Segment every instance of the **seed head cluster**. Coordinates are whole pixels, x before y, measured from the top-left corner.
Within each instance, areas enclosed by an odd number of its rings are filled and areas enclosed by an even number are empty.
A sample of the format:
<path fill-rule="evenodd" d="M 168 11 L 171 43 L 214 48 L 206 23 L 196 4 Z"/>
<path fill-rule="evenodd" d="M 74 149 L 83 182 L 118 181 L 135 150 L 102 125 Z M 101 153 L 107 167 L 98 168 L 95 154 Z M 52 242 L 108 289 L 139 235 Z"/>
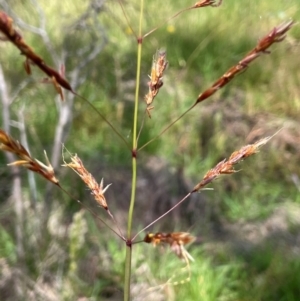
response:
<path fill-rule="evenodd" d="M 30 170 L 39 174 L 45 178 L 49 181 L 57 185 L 58 185 L 59 181 L 55 176 L 53 168 L 50 163 L 45 152 L 45 157 L 48 165 L 46 165 L 38 160 L 31 157 L 28 151 L 21 145 L 19 141 L 15 140 L 4 131 L 0 128 L 0 149 L 14 154 L 20 158 L 20 160 L 14 162 L 7 165 L 13 166 L 11 165 L 18 166 L 22 166 Z"/>
<path fill-rule="evenodd" d="M 168 244 L 173 252 L 181 259 L 187 260 L 188 259 L 193 260 L 192 256 L 185 250 L 184 245 L 194 242 L 196 238 L 189 233 L 185 232 L 181 232 L 163 233 L 159 232 L 157 233 L 148 233 L 144 238 L 144 242 L 149 243 L 151 243 L 155 246 L 162 243 Z"/>
<path fill-rule="evenodd" d="M 267 137 L 260 140 L 253 144 L 248 145 L 244 146 L 239 150 L 232 153 L 228 160 L 225 159 L 218 163 L 215 167 L 208 171 L 200 182 L 193 188 L 192 193 L 200 190 L 210 183 L 218 177 L 223 174 L 231 174 L 237 172 L 234 168 L 234 165 L 238 163 L 244 159 L 257 153 L 259 148 L 267 143 L 272 137 Z"/>
<path fill-rule="evenodd" d="M 94 177 L 87 171 L 82 162 L 80 158 L 76 155 L 71 157 L 72 162 L 68 163 L 64 163 L 66 164 L 64 166 L 68 167 L 74 170 L 80 177 L 87 186 L 90 189 L 91 193 L 98 204 L 107 211 L 109 212 L 106 200 L 104 194 L 105 192 L 111 184 L 107 185 L 104 189 L 103 186 L 103 178 L 100 183 L 101 184 L 98 184 Z"/>
<path fill-rule="evenodd" d="M 11 42 L 13 44 L 20 50 L 21 54 L 26 57 L 24 65 L 26 72 L 30 75 L 31 71 L 30 65 L 36 65 L 42 72 L 48 76 L 48 82 L 51 82 L 63 100 L 64 99 L 61 86 L 62 87 L 72 92 L 73 91 L 68 81 L 58 72 L 46 64 L 44 60 L 37 54 L 34 51 L 25 41 L 20 33 L 14 28 L 13 24 L 13 20 L 7 14 L 0 10 L 0 31 L 4 36 L 2 40 L 6 40 Z"/>
<path fill-rule="evenodd" d="M 147 112 L 149 117 L 151 118 L 150 112 L 153 108 L 152 103 L 157 94 L 158 94 L 159 90 L 163 85 L 163 74 L 168 64 L 167 60 L 166 59 L 166 52 L 162 50 L 158 50 L 156 54 L 153 59 L 151 73 L 150 77 L 150 81 L 148 82 L 149 90 L 149 91 L 144 98 L 147 105 Z"/>
<path fill-rule="evenodd" d="M 199 95 L 194 105 L 194 106 L 199 103 L 208 98 L 220 89 L 229 83 L 234 77 L 247 69 L 250 63 L 260 56 L 262 54 L 271 53 L 267 49 L 273 44 L 284 40 L 287 32 L 294 25 L 294 21 L 289 21 L 278 26 L 274 28 L 264 37 L 259 41 L 255 48 L 250 51 L 245 57 L 234 66 L 227 70 L 214 84 Z"/>

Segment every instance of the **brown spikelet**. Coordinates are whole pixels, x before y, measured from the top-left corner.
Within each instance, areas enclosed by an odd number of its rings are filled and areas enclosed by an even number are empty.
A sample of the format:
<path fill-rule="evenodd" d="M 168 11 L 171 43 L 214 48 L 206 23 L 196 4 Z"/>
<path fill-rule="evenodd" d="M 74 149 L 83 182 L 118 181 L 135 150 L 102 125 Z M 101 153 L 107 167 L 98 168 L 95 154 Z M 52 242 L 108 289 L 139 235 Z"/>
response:
<path fill-rule="evenodd" d="M 7 14 L 0 10 L 0 30 L 4 35 L 6 40 L 7 40 L 14 44 L 26 58 L 24 65 L 27 74 L 31 74 L 31 70 L 30 65 L 35 65 L 47 75 L 52 82 L 57 91 L 58 89 L 57 86 L 62 87 L 69 91 L 73 92 L 71 86 L 67 80 L 58 72 L 52 68 L 48 66 L 45 62 L 41 57 L 37 55 L 31 47 L 27 45 L 20 33 L 13 27 L 13 21 Z M 59 93 L 63 99 L 61 90 L 59 90 Z"/>
<path fill-rule="evenodd" d="M 285 37 L 286 32 L 294 25 L 294 21 L 290 21 L 280 25 L 280 26 L 276 27 L 269 32 L 269 34 L 262 38 L 254 49 L 249 52 L 240 62 L 226 71 L 214 84 L 199 95 L 194 105 L 195 105 L 206 99 L 212 95 L 220 89 L 226 85 L 237 75 L 244 71 L 248 67 L 250 63 L 260 56 L 261 54 L 265 53 L 269 53 L 267 50 L 272 44 L 283 41 Z M 211 2 L 209 1 L 201 1 L 204 2 Z"/>
<path fill-rule="evenodd" d="M 217 7 L 221 5 L 223 0 L 218 0 L 220 1 L 216 3 L 216 1 L 214 0 L 204 0 L 196 2 L 192 8 L 199 8 L 207 6 Z"/>
<path fill-rule="evenodd" d="M 194 242 L 196 238 L 189 233 L 185 232 L 162 233 L 158 232 L 159 233 L 149 233 L 144 237 L 144 242 L 151 243 L 155 246 L 162 243 L 168 244 L 173 252 L 183 261 L 186 263 L 185 268 L 181 269 L 182 271 L 187 270 L 188 272 L 186 279 L 174 281 L 175 276 L 179 274 L 176 273 L 172 276 L 164 285 L 158 287 L 163 287 L 168 284 L 176 285 L 185 283 L 190 281 L 191 277 L 190 261 L 194 261 L 193 257 L 190 255 L 184 247 L 187 244 Z"/>
<path fill-rule="evenodd" d="M 185 250 L 184 245 L 194 242 L 196 238 L 189 233 L 185 232 L 181 232 L 165 233 L 158 232 L 158 233 L 147 233 L 144 239 L 144 242 L 149 243 L 151 243 L 156 246 L 157 245 L 163 243 L 168 244 L 171 248 L 171 250 L 181 259 L 185 259 L 186 261 L 186 258 L 193 260 L 190 254 Z"/>
<path fill-rule="evenodd" d="M 45 152 L 45 157 L 47 162 L 47 166 L 38 160 L 31 157 L 27 150 L 17 141 L 0 129 L 0 149 L 4 151 L 10 152 L 18 156 L 22 160 L 19 160 L 7 165 L 15 165 L 22 166 L 30 170 L 39 174 L 45 178 L 49 181 L 57 185 L 59 182 L 55 176 L 54 171 Z"/>
<path fill-rule="evenodd" d="M 65 165 L 62 165 L 72 169 L 80 176 L 83 181 L 87 186 L 90 189 L 91 193 L 98 204 L 107 211 L 111 215 L 108 209 L 107 203 L 104 194 L 105 192 L 111 184 L 107 185 L 104 189 L 103 186 L 103 178 L 100 183 L 101 184 L 98 184 L 94 177 L 87 171 L 82 162 L 80 158 L 76 155 L 75 156 L 71 156 L 71 163 L 65 163 Z"/>
<path fill-rule="evenodd" d="M 148 83 L 149 89 L 149 91 L 145 97 L 145 101 L 147 105 L 147 112 L 150 118 L 151 118 L 150 112 L 153 108 L 152 103 L 157 94 L 158 94 L 159 90 L 163 85 L 163 80 L 162 82 L 163 74 L 168 64 L 167 60 L 166 59 L 166 52 L 162 50 L 159 50 L 153 58 L 150 80 Z"/>
<path fill-rule="evenodd" d="M 263 145 L 267 143 L 273 136 L 267 137 L 260 140 L 253 144 L 248 145 L 243 147 L 239 150 L 232 153 L 228 160 L 225 159 L 220 162 L 212 169 L 208 171 L 200 182 L 193 188 L 192 193 L 200 190 L 208 184 L 218 177 L 223 174 L 231 174 L 236 172 L 234 165 L 238 163 L 242 160 L 257 153 L 259 148 Z"/>

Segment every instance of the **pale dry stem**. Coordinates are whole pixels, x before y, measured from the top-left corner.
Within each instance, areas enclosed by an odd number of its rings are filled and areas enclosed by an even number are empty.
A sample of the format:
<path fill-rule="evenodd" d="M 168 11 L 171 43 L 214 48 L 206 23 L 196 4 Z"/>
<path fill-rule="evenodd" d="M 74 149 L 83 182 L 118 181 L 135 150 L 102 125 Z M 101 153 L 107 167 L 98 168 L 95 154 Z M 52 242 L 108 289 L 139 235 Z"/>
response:
<path fill-rule="evenodd" d="M 10 152 L 22 159 L 9 164 L 8 165 L 22 166 L 30 170 L 39 174 L 45 178 L 49 181 L 57 185 L 58 185 L 59 181 L 55 176 L 53 168 L 51 165 L 45 151 L 45 156 L 47 164 L 46 165 L 38 160 L 31 157 L 29 153 L 19 142 L 20 141 L 15 140 L 5 132 L 0 129 L 0 149 L 4 151 Z"/>

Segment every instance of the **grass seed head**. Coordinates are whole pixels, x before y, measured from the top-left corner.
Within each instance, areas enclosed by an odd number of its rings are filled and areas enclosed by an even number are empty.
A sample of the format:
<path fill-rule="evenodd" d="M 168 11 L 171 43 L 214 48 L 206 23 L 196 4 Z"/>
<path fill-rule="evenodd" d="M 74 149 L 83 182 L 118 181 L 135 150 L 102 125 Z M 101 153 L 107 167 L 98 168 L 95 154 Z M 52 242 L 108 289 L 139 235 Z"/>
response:
<path fill-rule="evenodd" d="M 234 165 L 238 163 L 244 159 L 249 157 L 257 153 L 259 148 L 267 143 L 273 136 L 270 137 L 266 137 L 252 144 L 244 146 L 239 150 L 233 152 L 230 156 L 228 160 L 225 159 L 218 163 L 215 167 L 208 171 L 200 182 L 196 185 L 192 191 L 193 192 L 199 191 L 214 180 L 221 175 L 227 174 L 231 174 L 237 172 L 234 168 Z"/>
<path fill-rule="evenodd" d="M 290 21 L 285 23 L 284 23 L 279 26 L 272 29 L 270 33 L 260 40 L 254 49 L 253 49 L 240 61 L 234 66 L 228 69 L 214 84 L 199 95 L 195 103 L 195 105 L 210 97 L 220 89 L 229 83 L 234 78 L 239 74 L 247 69 L 250 63 L 260 56 L 261 54 L 265 53 L 269 53 L 267 50 L 273 43 L 280 42 L 284 40 L 286 32 L 294 25 L 294 21 Z M 211 1 L 201 1 L 201 3 L 207 3 Z"/>
<path fill-rule="evenodd" d="M 29 153 L 19 142 L 20 141 L 15 140 L 4 131 L 0 129 L 0 149 L 4 151 L 10 152 L 22 159 L 8 164 L 10 166 L 22 166 L 30 170 L 39 174 L 45 178 L 49 181 L 57 185 L 59 182 L 55 175 L 52 165 L 51 165 L 45 151 L 45 156 L 47 165 L 38 160 L 31 157 Z"/>
<path fill-rule="evenodd" d="M 106 200 L 104 194 L 108 188 L 111 184 L 110 184 L 103 188 L 103 178 L 100 183 L 101 184 L 98 184 L 94 177 L 87 171 L 82 162 L 80 158 L 76 155 L 75 156 L 71 156 L 71 161 L 70 163 L 66 163 L 63 165 L 72 169 L 77 173 L 89 189 L 90 189 L 91 193 L 98 204 L 103 208 L 108 211 L 108 208 Z"/>
<path fill-rule="evenodd" d="M 157 233 L 148 233 L 144 238 L 144 242 L 148 243 L 152 243 L 155 246 L 162 243 L 168 244 L 173 252 L 181 259 L 186 259 L 186 257 L 191 258 L 190 254 L 187 255 L 188 252 L 185 250 L 184 245 L 194 242 L 196 238 L 189 233 L 187 232 L 181 232 L 163 233 L 159 232 Z"/>
<path fill-rule="evenodd" d="M 266 36 L 261 39 L 255 49 L 254 49 L 249 53 L 256 52 L 265 52 L 269 53 L 266 50 L 274 43 L 280 42 L 284 40 L 286 36 L 286 32 L 294 25 L 294 21 L 292 19 L 291 21 L 283 23 L 277 27 L 273 28 Z"/>
<path fill-rule="evenodd" d="M 220 1 L 216 3 L 216 1 L 214 0 L 201 0 L 203 1 L 199 1 L 194 4 L 193 8 L 199 8 L 208 6 L 217 7 L 221 5 L 223 0 L 218 0 Z"/>
<path fill-rule="evenodd" d="M 150 81 L 148 82 L 149 90 L 147 94 L 145 95 L 144 99 L 147 105 L 147 112 L 149 117 L 151 118 L 150 112 L 154 107 L 151 105 L 154 99 L 158 93 L 160 88 L 163 86 L 163 76 L 164 72 L 168 65 L 168 61 L 166 59 L 166 51 L 162 50 L 158 50 L 153 58 L 152 66 L 151 70 Z"/>
<path fill-rule="evenodd" d="M 42 58 L 37 54 L 34 51 L 29 45 L 27 45 L 21 34 L 13 27 L 13 21 L 7 14 L 0 10 L 0 32 L 4 35 L 5 39 L 9 41 L 17 47 L 20 51 L 26 58 L 24 63 L 25 71 L 29 74 L 31 73 L 30 64 L 35 65 L 42 71 L 51 79 L 53 84 L 55 88 L 58 92 L 63 100 L 63 96 L 61 91 L 61 87 L 73 92 L 71 86 L 67 80 L 58 72 L 52 68 L 48 66 Z"/>

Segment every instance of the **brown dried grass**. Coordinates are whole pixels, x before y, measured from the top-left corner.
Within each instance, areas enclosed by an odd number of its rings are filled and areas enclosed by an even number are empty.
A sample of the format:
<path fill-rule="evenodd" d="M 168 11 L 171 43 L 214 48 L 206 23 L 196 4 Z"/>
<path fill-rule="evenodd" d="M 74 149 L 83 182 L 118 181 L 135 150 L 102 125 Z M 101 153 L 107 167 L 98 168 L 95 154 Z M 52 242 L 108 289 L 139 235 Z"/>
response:
<path fill-rule="evenodd" d="M 55 176 L 53 168 L 51 165 L 45 151 L 45 157 L 48 165 L 46 165 L 38 160 L 31 157 L 29 153 L 22 145 L 19 141 L 15 140 L 4 131 L 0 129 L 0 149 L 14 154 L 21 159 L 7 165 L 22 166 L 34 172 L 39 174 L 49 181 L 59 186 L 59 181 Z"/>

